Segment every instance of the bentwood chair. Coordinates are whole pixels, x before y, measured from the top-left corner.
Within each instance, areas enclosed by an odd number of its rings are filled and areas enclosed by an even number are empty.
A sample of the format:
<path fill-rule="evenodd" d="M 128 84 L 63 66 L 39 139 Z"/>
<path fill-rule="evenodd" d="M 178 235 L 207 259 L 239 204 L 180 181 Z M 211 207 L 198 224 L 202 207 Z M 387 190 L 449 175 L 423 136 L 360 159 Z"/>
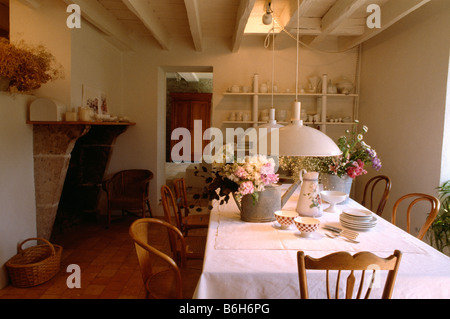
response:
<path fill-rule="evenodd" d="M 109 227 L 111 222 L 111 212 L 114 210 L 122 211 L 122 216 L 125 212 L 136 211 L 141 211 L 142 215 L 142 218 L 146 217 L 146 206 L 147 206 L 150 217 L 152 217 L 152 212 L 149 201 L 149 185 L 150 181 L 153 177 L 153 173 L 151 171 L 142 169 L 131 169 L 118 172 L 109 179 L 105 180 L 102 184 L 102 188 L 107 194 L 107 214 L 108 216 L 107 227 Z"/>
<path fill-rule="evenodd" d="M 361 204 L 372 211 L 374 206 L 375 206 L 374 193 L 375 188 L 379 182 L 384 182 L 385 186 L 380 198 L 378 204 L 376 211 L 373 211 L 379 216 L 381 216 L 389 196 L 391 188 L 391 182 L 389 177 L 383 175 L 379 175 L 372 178 L 367 182 L 364 189 L 363 198 Z M 370 188 L 370 197 L 366 198 L 369 193 Z"/>
<path fill-rule="evenodd" d="M 353 256 L 347 252 L 336 252 L 317 259 L 305 255 L 303 251 L 297 252 L 300 291 L 300 299 L 309 299 L 306 269 L 322 270 L 326 270 L 326 284 L 327 298 L 331 300 L 330 285 L 330 270 L 337 270 L 337 278 L 335 286 L 335 299 L 339 299 L 339 287 L 342 271 L 350 271 L 345 284 L 345 299 L 353 299 L 355 284 L 357 280 L 355 276 L 355 271 L 361 271 L 356 299 L 360 299 L 364 290 L 364 284 L 368 281 L 364 279 L 366 271 L 372 271 L 372 276 L 363 298 L 368 299 L 372 290 L 375 279 L 375 275 L 376 271 L 383 270 L 388 272 L 381 298 L 384 299 L 391 299 L 397 274 L 402 254 L 399 250 L 395 250 L 393 255 L 386 258 L 381 258 L 369 252 L 361 252 L 357 253 Z"/>
<path fill-rule="evenodd" d="M 417 237 L 422 240 L 423 238 L 434 221 L 438 213 L 440 208 L 440 204 L 439 200 L 435 197 L 430 195 L 419 193 L 411 193 L 403 196 L 399 198 L 396 202 L 393 207 L 391 223 L 395 225 L 396 223 L 397 211 L 400 205 L 403 201 L 408 199 L 412 199 L 407 209 L 406 215 L 407 227 L 407 232 L 410 233 L 410 220 L 411 210 L 418 202 L 425 201 L 430 203 L 430 210 L 427 217 L 418 234 Z"/>
<path fill-rule="evenodd" d="M 138 219 L 130 226 L 129 233 L 135 244 L 136 251 L 144 284 L 146 289 L 146 297 L 150 299 L 173 299 L 192 298 L 196 285 L 201 274 L 201 266 L 193 267 L 188 265 L 185 252 L 186 245 L 182 233 L 174 226 L 162 220 L 151 218 Z M 157 247 L 160 238 L 154 241 L 152 239 L 155 235 L 155 228 L 162 227 L 167 229 L 170 242 L 178 241 L 180 244 L 180 260 L 178 264 L 170 257 Z"/>
<path fill-rule="evenodd" d="M 202 213 L 206 210 L 210 211 L 208 208 L 189 203 L 187 196 L 185 178 L 178 178 L 173 181 L 174 185 L 176 201 L 177 204 L 179 217 L 181 225 L 181 229 L 184 234 L 187 235 L 190 229 L 201 228 L 207 228 L 209 224 L 210 217 L 210 213 Z M 191 213 L 191 209 L 198 209 L 201 213 Z"/>
<path fill-rule="evenodd" d="M 178 213 L 176 204 L 175 199 L 171 190 L 166 184 L 161 187 L 161 196 L 164 213 L 166 221 L 176 227 L 182 232 L 181 222 Z M 185 236 L 186 246 L 186 255 L 188 259 L 203 259 L 206 241 L 206 236 Z M 177 256 L 178 252 L 178 244 L 174 242 L 171 242 L 171 249 L 174 254 L 174 258 L 176 261 L 179 257 Z"/>

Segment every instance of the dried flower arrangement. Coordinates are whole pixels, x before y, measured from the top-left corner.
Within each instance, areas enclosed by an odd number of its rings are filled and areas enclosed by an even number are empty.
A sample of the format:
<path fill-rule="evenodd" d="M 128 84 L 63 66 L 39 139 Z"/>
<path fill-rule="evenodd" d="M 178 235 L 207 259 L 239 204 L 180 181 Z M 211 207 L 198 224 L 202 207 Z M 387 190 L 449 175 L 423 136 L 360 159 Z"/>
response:
<path fill-rule="evenodd" d="M 32 46 L 28 45 L 22 40 L 16 44 L 12 44 L 6 38 L 0 38 L 0 76 L 7 77 L 10 81 L 9 90 L 12 92 L 28 92 L 39 88 L 46 83 L 64 77 L 62 65 L 58 64 L 55 57 L 42 45 Z"/>

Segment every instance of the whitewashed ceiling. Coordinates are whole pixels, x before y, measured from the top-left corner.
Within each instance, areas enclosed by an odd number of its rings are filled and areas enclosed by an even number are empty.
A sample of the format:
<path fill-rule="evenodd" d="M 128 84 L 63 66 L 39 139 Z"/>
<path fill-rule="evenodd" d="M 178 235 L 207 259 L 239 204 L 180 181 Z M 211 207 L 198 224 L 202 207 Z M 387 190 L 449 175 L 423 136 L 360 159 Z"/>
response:
<path fill-rule="evenodd" d="M 331 39 L 337 43 L 340 49 L 346 49 L 356 46 L 386 29 L 413 11 L 419 8 L 431 0 L 266 0 L 65 0 L 65 2 L 79 4 L 82 10 L 82 15 L 116 41 L 126 45 L 127 33 L 137 33 L 153 38 L 162 50 L 170 50 L 172 42 L 181 37 L 188 38 L 195 50 L 202 51 L 206 42 L 220 37 L 229 41 L 231 52 L 238 52 L 243 36 L 265 36 L 272 26 L 263 26 L 262 17 L 269 1 L 275 20 L 275 27 L 278 32 L 288 32 L 295 35 L 299 25 L 299 32 L 302 42 L 312 46 L 318 46 Z M 368 18 L 375 11 L 368 11 L 368 6 L 374 4 L 380 6 L 381 28 L 369 28 L 366 23 Z"/>

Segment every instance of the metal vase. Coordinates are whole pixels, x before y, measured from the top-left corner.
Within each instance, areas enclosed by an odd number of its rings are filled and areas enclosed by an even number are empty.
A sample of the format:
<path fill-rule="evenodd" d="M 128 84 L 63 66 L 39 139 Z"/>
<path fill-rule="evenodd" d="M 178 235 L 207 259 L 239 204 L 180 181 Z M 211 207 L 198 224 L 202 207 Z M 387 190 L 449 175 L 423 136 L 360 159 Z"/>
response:
<path fill-rule="evenodd" d="M 241 220 L 247 222 L 258 223 L 271 222 L 275 220 L 274 213 L 276 211 L 281 210 L 281 191 L 280 186 L 276 185 L 271 186 L 266 186 L 264 192 L 258 192 L 258 201 L 254 200 L 253 196 L 249 194 L 243 196 L 240 202 L 236 201 L 241 213 Z"/>
<path fill-rule="evenodd" d="M 324 174 L 322 177 L 323 190 L 327 190 L 338 191 L 346 193 L 348 196 L 347 198 L 349 198 L 353 180 L 353 178 L 351 178 L 347 175 L 340 177 L 330 174 Z M 348 201 L 348 199 L 347 199 L 342 203 L 344 203 Z"/>

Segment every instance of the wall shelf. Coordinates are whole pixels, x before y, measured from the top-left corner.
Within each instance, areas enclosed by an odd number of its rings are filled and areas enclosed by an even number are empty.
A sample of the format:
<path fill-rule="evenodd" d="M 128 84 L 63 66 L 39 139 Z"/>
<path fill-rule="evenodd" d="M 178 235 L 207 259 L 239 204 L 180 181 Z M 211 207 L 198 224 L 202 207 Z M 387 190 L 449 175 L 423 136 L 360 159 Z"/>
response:
<path fill-rule="evenodd" d="M 275 93 L 267 92 L 268 93 L 255 92 L 227 92 L 223 93 L 224 97 L 249 97 L 252 99 L 251 114 L 251 121 L 232 121 L 226 120 L 221 122 L 224 124 L 250 124 L 255 127 L 259 125 L 267 123 L 259 120 L 259 100 L 268 97 L 272 97 L 280 99 L 283 97 L 296 97 L 301 101 L 302 99 L 309 104 L 310 99 L 315 99 L 316 109 L 316 114 L 319 116 L 318 121 L 304 121 L 304 125 L 318 125 L 321 131 L 325 133 L 327 126 L 344 125 L 353 125 L 358 113 L 358 99 L 359 95 L 355 93 L 346 94 L 342 93 L 328 93 L 328 77 L 325 73 L 322 77 L 322 87 L 318 89 L 322 92 L 312 93 L 279 92 Z M 330 107 L 333 108 L 337 99 L 345 105 L 351 105 L 348 103 L 352 103 L 352 110 L 344 116 L 335 117 L 337 119 L 344 119 L 344 122 L 333 122 L 328 109 L 326 108 L 330 101 L 334 101 Z M 279 121 L 278 124 L 284 125 L 289 123 L 286 121 Z M 254 88 L 257 83 L 254 77 Z M 348 118 L 352 119 L 349 122 Z"/>

